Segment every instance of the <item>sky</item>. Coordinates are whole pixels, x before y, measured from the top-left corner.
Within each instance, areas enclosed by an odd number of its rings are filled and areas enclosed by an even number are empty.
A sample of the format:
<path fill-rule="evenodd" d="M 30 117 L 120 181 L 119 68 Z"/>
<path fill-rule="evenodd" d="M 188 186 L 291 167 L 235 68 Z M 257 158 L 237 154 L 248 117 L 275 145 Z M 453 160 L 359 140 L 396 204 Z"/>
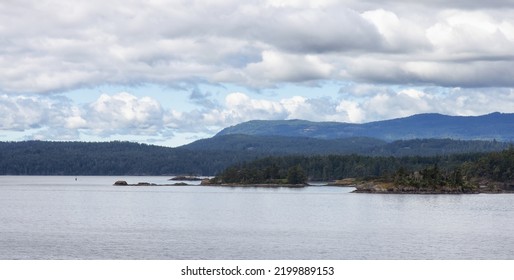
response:
<path fill-rule="evenodd" d="M 174 147 L 214 135 L 223 128 L 253 119 L 275 120 L 298 119 L 360 123 L 402 117 L 420 113 L 439 113 L 451 115 L 481 115 L 493 112 L 514 113 L 514 1 L 445 0 L 393 1 L 357 0 L 218 0 L 214 1 L 178 0 L 112 0 L 108 1 L 0 0 L 0 141 L 46 140 L 55 141 L 129 141 Z"/>

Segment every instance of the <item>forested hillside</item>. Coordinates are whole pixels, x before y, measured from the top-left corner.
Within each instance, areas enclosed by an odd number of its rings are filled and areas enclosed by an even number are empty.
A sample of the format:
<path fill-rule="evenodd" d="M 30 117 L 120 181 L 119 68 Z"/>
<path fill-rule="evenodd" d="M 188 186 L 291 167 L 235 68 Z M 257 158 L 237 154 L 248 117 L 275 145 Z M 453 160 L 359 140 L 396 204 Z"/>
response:
<path fill-rule="evenodd" d="M 244 135 L 236 134 L 234 135 L 222 135 L 196 141 L 181 148 L 193 151 L 224 151 L 234 153 L 254 152 L 263 155 L 287 155 L 291 154 L 308 155 L 357 154 L 375 156 L 400 156 L 419 155 L 424 156 L 441 155 L 461 153 L 482 152 L 498 151 L 507 148 L 510 144 L 501 142 L 493 141 L 437 139 L 426 139 L 400 140 L 389 142 L 373 138 L 363 137 L 358 137 L 335 139 L 323 139 L 300 137 L 272 136 Z"/>
<path fill-rule="evenodd" d="M 506 143 L 482 141 L 426 140 L 399 141 L 390 143 L 368 138 L 358 138 L 331 140 L 283 137 L 265 137 L 235 136 L 231 135 L 203 140 L 178 148 L 172 148 L 127 142 L 50 142 L 42 141 L 0 142 L 0 174 L 5 175 L 174 175 L 178 174 L 215 175 L 231 165 L 251 161 L 268 156 L 305 155 L 341 155 L 358 154 L 370 156 L 441 155 L 469 152 L 480 152 L 500 150 L 507 147 Z"/>
<path fill-rule="evenodd" d="M 265 155 L 276 155 L 299 154 L 307 155 L 322 154 L 349 154 L 353 153 L 360 154 L 367 154 L 374 150 L 387 144 L 387 142 L 380 140 L 371 138 L 359 137 L 340 139 L 321 139 L 301 137 L 267 136 L 258 136 L 237 134 L 235 135 L 223 135 L 196 141 L 181 148 L 194 151 L 215 151 L 240 152 L 246 152 L 250 151 Z"/>
<path fill-rule="evenodd" d="M 71 142 L 23 141 L 25 142 L 0 142 L 0 174 L 7 175 L 150 175 L 193 174 L 204 175 L 215 174 L 230 165 L 242 161 L 256 159 L 258 155 L 253 153 L 228 154 L 223 152 L 211 152 L 205 151 L 201 153 L 182 149 L 178 149 L 142 144 L 126 142 L 101 142 L 97 143 Z"/>
<path fill-rule="evenodd" d="M 441 138 L 446 138 L 466 140 L 494 140 L 510 142 L 514 141 L 514 114 L 494 113 L 480 116 L 450 116 L 438 114 L 421 114 L 408 117 L 360 124 L 350 123 L 324 122 L 313 122 L 301 120 L 259 120 L 242 123 L 222 130 L 218 135 L 241 134 L 267 136 L 273 135 L 277 136 L 306 137 L 324 139 L 330 139 L 354 137 L 370 137 L 390 141 L 406 139 Z"/>

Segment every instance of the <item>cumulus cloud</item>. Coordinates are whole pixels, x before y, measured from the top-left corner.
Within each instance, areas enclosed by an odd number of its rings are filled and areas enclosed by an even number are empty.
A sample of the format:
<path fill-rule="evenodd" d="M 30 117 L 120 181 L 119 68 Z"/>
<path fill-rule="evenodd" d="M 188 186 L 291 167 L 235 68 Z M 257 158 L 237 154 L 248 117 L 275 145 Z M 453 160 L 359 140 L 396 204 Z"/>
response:
<path fill-rule="evenodd" d="M 362 98 L 356 99 L 344 94 L 340 110 L 346 110 L 352 112 L 359 117 L 357 122 L 365 122 L 409 116 L 420 113 L 438 113 L 450 115 L 460 115 L 465 116 L 486 114 L 497 111 L 502 112 L 511 112 L 514 105 L 514 92 L 512 89 L 500 88 L 477 89 L 455 88 L 409 88 L 395 89 L 377 86 L 375 95 L 367 95 Z M 351 90 L 351 88 L 346 88 L 346 90 Z"/>
<path fill-rule="evenodd" d="M 111 96 L 103 93 L 96 101 L 90 104 L 86 108 L 85 118 L 89 129 L 92 133 L 100 135 L 121 134 L 143 134 L 154 135 L 160 133 L 163 129 L 163 110 L 160 104 L 156 100 L 149 97 L 138 98 L 126 92 L 124 92 Z"/>
<path fill-rule="evenodd" d="M 165 108 L 156 99 L 149 97 L 137 97 L 130 93 L 102 94 L 95 100 L 86 104 L 76 104 L 66 97 L 37 95 L 12 96 L 0 95 L 0 130 L 27 132 L 26 139 L 77 140 L 87 137 L 99 137 L 105 139 L 131 139 L 145 137 L 156 143 L 165 142 L 176 135 L 211 135 L 228 126 L 250 120 L 303 119 L 315 121 L 334 121 L 358 123 L 409 116 L 414 114 L 433 112 L 451 115 L 479 115 L 496 111 L 509 112 L 514 108 L 514 90 L 505 88 L 469 89 L 465 88 L 417 87 L 394 88 L 386 86 L 362 85 L 348 86 L 341 89 L 341 93 L 337 96 L 305 97 L 300 95 L 284 98 L 257 96 L 242 92 L 232 92 L 227 94 L 222 102 L 217 102 L 215 106 L 201 106 L 188 109 L 168 104 Z M 193 98 L 210 98 L 210 93 L 192 92 Z"/>
<path fill-rule="evenodd" d="M 82 120 L 76 114 L 77 107 L 71 104 L 66 98 L 52 97 L 43 97 L 31 95 L 29 96 L 13 96 L 12 95 L 0 95 L 0 129 L 5 130 L 18 131 L 22 131 L 41 128 L 45 126 L 67 126 L 72 123 L 78 123 Z"/>
<path fill-rule="evenodd" d="M 108 137 L 115 134 L 124 135 L 171 136 L 173 133 L 165 128 L 164 123 L 165 112 L 158 101 L 149 97 L 140 98 L 125 92 L 112 95 L 102 94 L 97 100 L 88 104 L 76 104 L 66 97 L 56 96 L 20 95 L 16 96 L 6 95 L 0 95 L 0 130 L 9 131 L 28 131 L 31 139 L 78 140 L 82 134 L 104 137 Z"/>

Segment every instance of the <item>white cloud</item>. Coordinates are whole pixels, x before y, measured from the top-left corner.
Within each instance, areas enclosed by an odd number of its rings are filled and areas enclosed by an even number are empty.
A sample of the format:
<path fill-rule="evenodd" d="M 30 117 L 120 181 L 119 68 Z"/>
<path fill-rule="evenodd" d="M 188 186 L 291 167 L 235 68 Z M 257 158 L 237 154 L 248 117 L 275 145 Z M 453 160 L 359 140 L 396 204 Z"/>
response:
<path fill-rule="evenodd" d="M 136 134 L 155 135 L 161 133 L 163 129 L 163 110 L 160 104 L 156 100 L 149 97 L 138 98 L 126 92 L 124 92 L 111 96 L 103 93 L 97 100 L 89 105 L 85 114 L 85 118 L 88 128 L 92 133 L 100 135 L 121 134 Z"/>
<path fill-rule="evenodd" d="M 388 50 L 398 52 L 414 52 L 430 48 L 428 40 L 425 36 L 423 28 L 412 21 L 405 18 L 401 18 L 395 13 L 381 9 L 376 10 L 367 11 L 362 14 L 362 17 L 371 22 L 377 29 L 382 36 L 384 41 L 383 43 L 383 47 L 386 52 Z"/>
<path fill-rule="evenodd" d="M 353 113 L 355 122 L 365 122 L 403 117 L 421 113 L 438 113 L 450 115 L 461 115 L 465 116 L 486 114 L 497 111 L 502 112 L 511 112 L 514 107 L 514 91 L 510 89 L 494 88 L 496 89 L 470 89 L 454 88 L 450 89 L 438 88 L 429 88 L 425 89 L 415 88 L 407 88 L 395 90 L 377 87 L 377 95 L 368 95 L 357 100 L 343 100 L 341 103 L 343 108 L 349 108 L 348 114 Z"/>
<path fill-rule="evenodd" d="M 314 55 L 305 55 L 287 54 L 271 51 L 265 51 L 262 55 L 262 61 L 250 63 L 242 70 L 235 73 L 235 81 L 238 82 L 238 77 L 244 79 L 244 83 L 251 86 L 260 87 L 273 86 L 278 83 L 291 82 L 297 82 L 301 83 L 316 80 L 328 79 L 331 75 L 333 67 L 330 64 L 323 61 L 318 57 Z"/>
<path fill-rule="evenodd" d="M 23 96 L 0 95 L 0 130 L 21 131 L 40 128 L 46 126 L 64 126 L 67 120 L 74 115 L 73 111 L 78 109 L 74 106 L 69 104 L 68 100 L 57 97 Z"/>
<path fill-rule="evenodd" d="M 345 119 L 349 122 L 354 123 L 360 123 L 365 121 L 366 114 L 363 109 L 359 104 L 358 102 L 346 100 L 342 100 L 336 107 L 336 111 L 344 115 L 343 119 Z"/>
<path fill-rule="evenodd" d="M 453 11 L 443 12 L 440 16 L 440 20 L 426 30 L 427 37 L 435 48 L 435 52 L 444 55 L 473 55 L 478 57 L 487 55 L 494 56 L 501 56 L 510 55 L 514 46 L 514 40 L 509 39 L 511 36 L 506 28 L 502 29 L 502 25 L 507 26 L 509 22 L 505 20 L 499 22 L 486 13 L 477 11 L 471 12 Z"/>
<path fill-rule="evenodd" d="M 61 96 L 29 95 L 20 96 L 0 95 L 0 130 L 4 132 L 25 132 L 27 139 L 56 140 L 103 139 L 136 139 L 158 143 L 167 143 L 175 136 L 179 138 L 185 135 L 198 135 L 209 136 L 228 126 L 255 119 L 305 119 L 315 121 L 334 121 L 358 123 L 409 116 L 414 114 L 432 112 L 453 115 L 479 115 L 496 111 L 509 112 L 514 108 L 514 90 L 502 88 L 475 89 L 430 87 L 431 88 L 409 87 L 396 88 L 387 86 L 357 85 L 345 87 L 342 95 L 311 98 L 304 96 L 293 96 L 279 99 L 262 95 L 257 96 L 241 92 L 228 93 L 223 101 L 213 106 L 198 107 L 191 109 L 186 109 L 179 105 L 169 104 L 165 107 L 156 99 L 149 97 L 137 97 L 130 93 L 102 94 L 95 101 L 81 105 Z M 353 94 L 353 91 L 366 93 Z"/>

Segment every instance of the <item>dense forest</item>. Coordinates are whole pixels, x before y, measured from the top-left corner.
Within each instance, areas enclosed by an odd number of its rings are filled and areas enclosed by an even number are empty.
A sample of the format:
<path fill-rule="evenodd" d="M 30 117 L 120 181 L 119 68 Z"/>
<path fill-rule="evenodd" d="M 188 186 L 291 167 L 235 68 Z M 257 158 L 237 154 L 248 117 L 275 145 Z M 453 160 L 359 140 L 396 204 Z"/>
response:
<path fill-rule="evenodd" d="M 177 148 L 172 148 L 127 142 L 54 142 L 42 141 L 0 142 L 0 174 L 5 175 L 174 175 L 179 174 L 202 175 L 216 175 L 231 166 L 260 159 L 266 167 L 266 157 L 275 156 L 300 155 L 296 157 L 279 158 L 278 166 L 286 165 L 291 166 L 290 162 L 301 165 L 311 178 L 323 180 L 352 176 L 379 176 L 401 165 L 417 167 L 437 160 L 420 156 L 439 154 L 439 158 L 452 162 L 461 156 L 451 154 L 466 152 L 485 152 L 505 149 L 509 144 L 492 141 L 463 141 L 440 139 L 397 141 L 390 143 L 368 138 L 357 138 L 334 140 L 327 140 L 296 138 L 247 138 L 243 136 L 230 136 L 232 140 L 216 137 Z M 403 157 L 414 154 L 418 156 Z M 464 157 L 473 157 L 471 154 Z"/>
<path fill-rule="evenodd" d="M 268 157 L 256 160 L 252 162 L 235 165 L 228 168 L 218 175 L 219 179 L 224 182 L 235 182 L 250 183 L 263 182 L 279 178 L 286 178 L 290 168 L 298 166 L 305 172 L 309 180 L 316 181 L 329 181 L 338 180 L 346 178 L 371 178 L 390 177 L 394 175 L 397 170 L 402 169 L 407 172 L 424 169 L 427 166 L 439 165 L 442 169 L 453 169 L 465 163 L 477 162 L 484 154 L 461 154 L 459 155 L 454 155 L 427 157 L 416 156 L 402 157 L 377 157 L 354 155 L 303 156 L 294 156 Z"/>
<path fill-rule="evenodd" d="M 253 153 L 235 154 L 228 154 L 224 152 L 200 152 L 127 142 L 101 142 L 95 143 L 73 142 L 25 141 L 23 142 L 0 142 L 0 174 L 7 175 L 159 175 L 190 174 L 207 175 L 219 172 L 231 164 L 243 161 L 256 159 L 258 155 Z"/>
<path fill-rule="evenodd" d="M 224 151 L 234 153 L 240 153 L 251 152 L 263 155 L 327 155 L 356 154 L 374 156 L 412 156 L 416 155 L 423 156 L 443 155 L 461 153 L 483 152 L 498 151 L 508 148 L 509 144 L 503 142 L 493 141 L 438 139 L 423 139 L 401 140 L 390 142 L 368 137 L 356 137 L 336 139 L 321 139 L 302 137 L 270 136 L 232 134 L 230 135 L 222 135 L 196 141 L 190 144 L 182 146 L 181 148 L 193 151 Z"/>
<path fill-rule="evenodd" d="M 477 153 L 428 157 L 376 157 L 352 155 L 310 156 L 300 156 L 268 157 L 251 162 L 230 167 L 214 178 L 211 182 L 218 183 L 231 183 L 252 184 L 285 182 L 290 180 L 292 169 L 303 174 L 305 179 L 327 181 L 338 180 L 351 177 L 363 180 L 378 179 L 382 181 L 394 182 L 395 184 L 425 188 L 436 186 L 441 186 L 470 188 L 482 181 L 510 184 L 514 184 L 514 147 L 503 151 L 484 154 Z"/>

